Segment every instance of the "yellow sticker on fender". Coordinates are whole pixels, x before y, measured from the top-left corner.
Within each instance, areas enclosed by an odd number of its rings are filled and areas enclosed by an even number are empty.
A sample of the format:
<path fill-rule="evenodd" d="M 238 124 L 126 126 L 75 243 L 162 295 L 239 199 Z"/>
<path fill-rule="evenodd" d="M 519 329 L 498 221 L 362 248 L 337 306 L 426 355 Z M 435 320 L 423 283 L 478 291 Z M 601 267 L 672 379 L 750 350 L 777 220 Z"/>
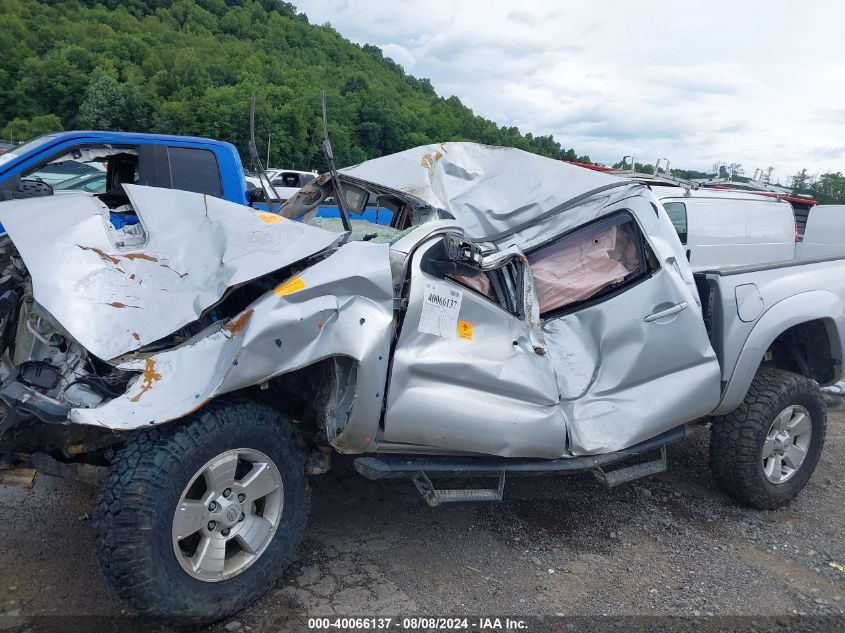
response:
<path fill-rule="evenodd" d="M 472 340 L 473 336 L 473 324 L 469 322 L 465 321 L 458 321 L 458 338 L 469 340 Z"/>
<path fill-rule="evenodd" d="M 304 280 L 299 276 L 295 276 L 274 289 L 275 294 L 281 297 L 298 291 L 306 287 Z"/>
<path fill-rule="evenodd" d="M 268 225 L 280 223 L 283 221 L 283 217 L 279 215 L 273 213 L 265 212 L 259 212 L 254 215 L 263 222 Z"/>

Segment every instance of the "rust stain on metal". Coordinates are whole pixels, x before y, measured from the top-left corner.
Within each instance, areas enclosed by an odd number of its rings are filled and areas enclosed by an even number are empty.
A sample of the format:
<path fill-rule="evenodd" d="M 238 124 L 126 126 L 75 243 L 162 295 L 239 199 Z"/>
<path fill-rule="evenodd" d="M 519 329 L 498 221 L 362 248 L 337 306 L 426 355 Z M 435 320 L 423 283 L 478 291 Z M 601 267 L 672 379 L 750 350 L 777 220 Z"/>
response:
<path fill-rule="evenodd" d="M 138 341 L 140 340 L 140 336 L 139 333 L 135 332 L 132 332 L 132 335 L 135 340 Z"/>
<path fill-rule="evenodd" d="M 230 334 L 229 338 L 232 338 L 236 334 L 244 329 L 246 326 L 253 313 L 253 309 L 250 308 L 242 313 L 236 318 L 223 325 L 223 329 L 228 331 Z"/>
<path fill-rule="evenodd" d="M 115 302 L 108 303 L 109 306 L 120 309 L 127 308 L 133 308 L 140 309 L 140 306 L 128 305 L 117 301 L 113 301 Z"/>
<path fill-rule="evenodd" d="M 420 164 L 428 173 L 430 177 L 433 175 L 433 158 L 431 154 L 425 153 L 421 159 Z"/>
<path fill-rule="evenodd" d="M 131 253 L 123 256 L 129 260 L 144 260 L 154 262 L 158 262 L 159 260 L 152 256 L 142 253 Z"/>
<path fill-rule="evenodd" d="M 160 380 L 163 376 L 155 371 L 155 360 L 151 358 L 145 359 L 145 367 L 143 371 L 141 389 L 138 394 L 131 398 L 131 402 L 138 402 L 143 394 L 152 389 L 154 383 Z"/>
<path fill-rule="evenodd" d="M 80 249 L 87 251 L 91 251 L 95 253 L 103 259 L 107 260 L 116 265 L 120 262 L 119 258 L 107 254 L 101 249 L 94 247 L 88 247 L 77 244 Z"/>
<path fill-rule="evenodd" d="M 136 277 L 135 273 L 131 274 L 129 278 L 130 280 L 134 280 Z"/>

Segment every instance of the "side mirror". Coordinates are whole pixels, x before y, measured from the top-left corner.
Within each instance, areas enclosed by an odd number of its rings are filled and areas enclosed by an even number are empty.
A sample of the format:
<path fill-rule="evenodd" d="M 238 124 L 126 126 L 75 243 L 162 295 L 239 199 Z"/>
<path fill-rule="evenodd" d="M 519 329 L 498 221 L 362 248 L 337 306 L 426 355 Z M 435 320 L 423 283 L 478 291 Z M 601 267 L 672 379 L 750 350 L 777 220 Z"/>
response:
<path fill-rule="evenodd" d="M 17 198 L 37 197 L 53 195 L 54 192 L 52 187 L 48 184 L 40 180 L 32 179 L 20 179 L 17 189 Z"/>
<path fill-rule="evenodd" d="M 478 276 L 481 268 L 482 257 L 480 248 L 475 244 L 463 241 L 459 235 L 447 234 L 439 243 L 425 254 L 421 267 L 425 272 L 441 277 L 450 274 L 455 274 L 471 278 Z"/>
<path fill-rule="evenodd" d="M 248 191 L 247 194 L 248 200 L 250 204 L 261 203 L 266 202 L 266 196 L 264 191 L 260 188 L 255 188 Z"/>

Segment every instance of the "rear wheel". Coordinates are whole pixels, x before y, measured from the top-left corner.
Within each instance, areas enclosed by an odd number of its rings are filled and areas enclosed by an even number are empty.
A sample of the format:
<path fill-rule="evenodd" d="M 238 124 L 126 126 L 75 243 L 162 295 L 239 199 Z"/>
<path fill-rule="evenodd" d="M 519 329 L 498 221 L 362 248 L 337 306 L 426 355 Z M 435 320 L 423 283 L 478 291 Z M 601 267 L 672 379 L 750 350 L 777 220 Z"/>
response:
<path fill-rule="evenodd" d="M 714 419 L 711 431 L 710 452 L 711 469 L 719 486 L 738 501 L 759 509 L 774 509 L 789 503 L 802 490 L 814 471 L 823 448 L 826 428 L 826 409 L 817 384 L 809 378 L 779 369 L 763 368 L 758 371 L 742 404 L 728 415 Z"/>
<path fill-rule="evenodd" d="M 132 607 L 146 614 L 211 621 L 239 611 L 270 588 L 286 568 L 302 538 L 309 508 L 309 494 L 302 450 L 294 426 L 277 411 L 261 404 L 233 402 L 213 405 L 179 422 L 140 433 L 127 443 L 115 459 L 97 502 L 97 553 L 107 580 Z"/>

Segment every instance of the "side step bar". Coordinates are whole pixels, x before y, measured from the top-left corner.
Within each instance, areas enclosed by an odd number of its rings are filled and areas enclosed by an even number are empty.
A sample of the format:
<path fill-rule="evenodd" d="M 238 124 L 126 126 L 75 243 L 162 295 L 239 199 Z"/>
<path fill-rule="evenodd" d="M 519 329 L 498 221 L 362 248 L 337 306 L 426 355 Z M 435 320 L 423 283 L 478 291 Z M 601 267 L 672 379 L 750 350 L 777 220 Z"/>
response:
<path fill-rule="evenodd" d="M 660 449 L 660 456 L 653 460 L 647 462 L 635 464 L 608 471 L 606 471 L 600 467 L 593 470 L 593 474 L 608 487 L 612 487 L 632 481 L 637 479 L 667 471 L 666 448 L 664 444 Z"/>
<path fill-rule="evenodd" d="M 646 453 L 687 437 L 687 425 L 683 425 L 622 451 L 597 455 L 555 459 L 508 458 L 484 456 L 457 456 L 407 455 L 389 454 L 361 457 L 354 460 L 354 467 L 360 475 L 370 480 L 411 477 L 418 472 L 424 472 L 437 477 L 495 477 L 503 471 L 512 476 L 539 476 L 547 474 L 580 472 L 610 465 L 628 458 Z"/>
<path fill-rule="evenodd" d="M 410 478 L 428 504 L 433 507 L 449 502 L 468 501 L 502 501 L 505 475 L 518 476 L 538 476 L 550 474 L 590 471 L 602 482 L 611 487 L 643 477 L 665 471 L 667 467 L 666 445 L 684 438 L 687 434 L 686 424 L 624 450 L 600 455 L 545 460 L 539 459 L 509 458 L 482 456 L 465 456 L 393 455 L 389 454 L 376 457 L 359 457 L 354 462 L 355 470 L 365 478 L 372 480 L 400 478 Z M 435 489 L 429 476 L 439 478 L 462 477 L 496 477 L 499 481 L 496 489 Z M 608 470 L 606 466 L 660 449 L 660 456 L 650 461 Z"/>
<path fill-rule="evenodd" d="M 445 503 L 454 502 L 495 501 L 502 501 L 505 479 L 505 472 L 500 472 L 498 476 L 498 487 L 494 489 L 435 489 L 427 475 L 423 472 L 418 472 L 411 478 L 421 495 L 430 507 L 436 507 Z"/>

